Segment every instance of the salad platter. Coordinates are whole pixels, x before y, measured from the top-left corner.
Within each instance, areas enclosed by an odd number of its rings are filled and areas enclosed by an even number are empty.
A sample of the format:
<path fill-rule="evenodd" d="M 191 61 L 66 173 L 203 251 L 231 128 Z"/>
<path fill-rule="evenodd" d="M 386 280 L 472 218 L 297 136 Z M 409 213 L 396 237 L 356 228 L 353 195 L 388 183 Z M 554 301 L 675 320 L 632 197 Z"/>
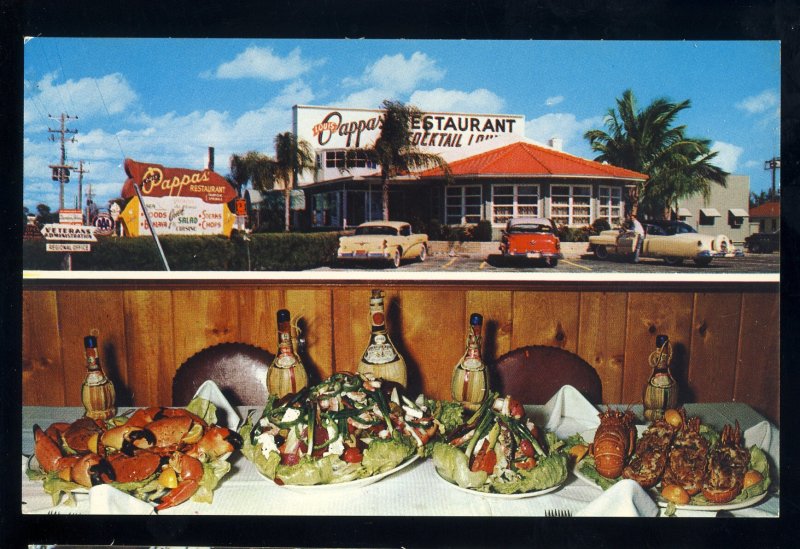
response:
<path fill-rule="evenodd" d="M 526 418 L 523 406 L 511 397 L 499 397 L 494 393 L 461 424 L 445 433 L 444 442 L 434 442 L 431 453 L 438 477 L 453 487 L 474 494 L 511 499 L 539 496 L 557 489 L 566 481 L 568 474 L 568 456 L 562 451 L 563 443 L 556 438 L 554 434 L 541 432 L 531 419 Z"/>
<path fill-rule="evenodd" d="M 563 483 L 558 484 L 549 488 L 535 491 L 504 494 L 492 492 L 483 492 L 469 488 L 464 488 L 444 477 L 437 471 L 436 474 L 439 479 L 455 489 L 469 494 L 474 495 L 502 500 L 510 500 L 531 498 L 545 495 L 555 491 L 562 487 Z"/>
<path fill-rule="evenodd" d="M 576 477 L 604 491 L 623 478 L 634 480 L 649 492 L 659 506 L 674 509 L 713 511 L 741 509 L 757 504 L 767 495 L 770 484 L 769 462 L 763 450 L 755 445 L 746 448 L 739 424 L 727 425 L 719 432 L 701 423 L 699 418 L 687 418 L 685 409 L 667 411 L 665 418 L 646 425 L 633 425 L 631 412 L 611 411 L 601 415 L 601 426 L 576 435 L 576 443 L 589 442 L 589 452 L 572 469 Z M 604 419 L 608 423 L 604 431 Z"/>
<path fill-rule="evenodd" d="M 412 401 L 404 395 L 401 386 L 368 375 L 339 372 L 316 385 L 278 399 L 270 397 L 259 417 L 248 416 L 240 431 L 244 441 L 242 451 L 262 476 L 278 485 L 298 491 L 316 493 L 321 489 L 340 489 L 366 486 L 393 474 L 408 466 L 424 453 L 425 444 L 438 432 L 438 426 L 423 398 Z"/>

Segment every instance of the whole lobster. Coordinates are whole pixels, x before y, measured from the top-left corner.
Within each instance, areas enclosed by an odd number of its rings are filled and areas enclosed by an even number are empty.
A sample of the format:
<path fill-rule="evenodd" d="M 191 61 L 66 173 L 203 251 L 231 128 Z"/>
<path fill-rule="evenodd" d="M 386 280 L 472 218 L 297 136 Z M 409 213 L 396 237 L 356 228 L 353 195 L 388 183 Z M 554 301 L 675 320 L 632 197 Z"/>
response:
<path fill-rule="evenodd" d="M 622 473 L 627 458 L 632 454 L 636 440 L 635 415 L 629 410 L 624 412 L 610 409 L 599 414 L 600 422 L 595 434 L 593 442 L 590 446 L 590 451 L 595 460 L 595 468 L 600 475 L 607 478 L 618 478 Z"/>

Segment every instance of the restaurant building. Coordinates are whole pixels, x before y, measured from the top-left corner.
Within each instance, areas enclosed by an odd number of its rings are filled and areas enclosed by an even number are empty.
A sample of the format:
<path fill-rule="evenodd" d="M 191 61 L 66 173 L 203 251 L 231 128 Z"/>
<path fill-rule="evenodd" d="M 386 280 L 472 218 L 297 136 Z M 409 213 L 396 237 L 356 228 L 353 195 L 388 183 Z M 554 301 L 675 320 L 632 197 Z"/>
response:
<path fill-rule="evenodd" d="M 389 217 L 398 220 L 437 220 L 446 225 L 473 224 L 483 220 L 489 220 L 496 236 L 509 218 L 523 216 L 544 216 L 566 226 L 586 226 L 600 217 L 615 225 L 623 215 L 626 189 L 646 179 L 644 174 L 581 158 L 561 151 L 560 139 L 552 139 L 546 146 L 524 137 L 525 119 L 522 115 L 424 112 L 412 122 L 412 142 L 424 151 L 440 154 L 450 165 L 452 179 L 448 181 L 440 169 L 436 168 L 392 179 L 389 194 Z M 382 217 L 380 168 L 366 160 L 349 169 L 345 169 L 345 154 L 348 149 L 367 147 L 379 136 L 382 110 L 311 106 L 294 106 L 293 111 L 293 131 L 300 138 L 312 144 L 316 157 L 316 171 L 302 173 L 297 186 L 305 191 L 310 227 L 315 228 L 342 229 Z"/>

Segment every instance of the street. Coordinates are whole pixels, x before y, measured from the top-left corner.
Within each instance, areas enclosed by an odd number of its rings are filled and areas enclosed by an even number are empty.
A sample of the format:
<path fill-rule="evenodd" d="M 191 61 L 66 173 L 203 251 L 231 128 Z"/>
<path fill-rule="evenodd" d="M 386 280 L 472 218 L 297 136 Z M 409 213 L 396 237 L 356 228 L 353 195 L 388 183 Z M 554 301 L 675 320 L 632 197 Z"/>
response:
<path fill-rule="evenodd" d="M 770 254 L 748 254 L 740 258 L 716 258 L 707 267 L 699 267 L 689 260 L 678 266 L 669 266 L 659 259 L 643 258 L 636 264 L 621 260 L 613 260 L 602 261 L 589 254 L 562 259 L 555 268 L 549 268 L 535 261 L 506 261 L 499 254 L 486 257 L 472 256 L 466 254 L 451 256 L 444 254 L 431 255 L 425 262 L 406 261 L 399 267 L 398 272 L 470 272 L 505 273 L 538 271 L 545 273 L 639 273 L 662 274 L 671 272 L 689 274 L 764 273 L 780 273 L 780 253 Z M 353 270 L 394 272 L 386 264 L 378 262 L 372 263 L 354 263 L 339 263 L 332 267 L 320 267 L 313 271 L 334 271 Z"/>

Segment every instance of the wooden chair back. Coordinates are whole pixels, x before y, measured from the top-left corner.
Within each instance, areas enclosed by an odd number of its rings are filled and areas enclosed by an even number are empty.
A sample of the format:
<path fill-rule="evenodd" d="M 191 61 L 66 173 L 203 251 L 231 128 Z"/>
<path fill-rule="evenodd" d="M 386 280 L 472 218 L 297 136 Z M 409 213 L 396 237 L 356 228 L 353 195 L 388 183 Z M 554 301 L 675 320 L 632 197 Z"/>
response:
<path fill-rule="evenodd" d="M 584 395 L 592 404 L 602 404 L 602 386 L 600 378 L 594 368 L 580 357 L 561 348 L 545 346 L 527 346 L 513 350 L 497 359 L 494 370 L 500 386 L 498 390 L 515 398 L 525 404 L 545 404 L 563 385 L 571 385 Z"/>
<path fill-rule="evenodd" d="M 173 406 L 184 406 L 190 401 L 202 383 L 208 380 L 214 381 L 231 404 L 235 406 L 244 405 L 264 405 L 267 399 L 266 376 L 268 367 L 273 359 L 273 355 L 259 347 L 243 343 L 222 343 L 202 350 L 189 358 L 179 367 L 173 379 L 172 392 Z"/>

